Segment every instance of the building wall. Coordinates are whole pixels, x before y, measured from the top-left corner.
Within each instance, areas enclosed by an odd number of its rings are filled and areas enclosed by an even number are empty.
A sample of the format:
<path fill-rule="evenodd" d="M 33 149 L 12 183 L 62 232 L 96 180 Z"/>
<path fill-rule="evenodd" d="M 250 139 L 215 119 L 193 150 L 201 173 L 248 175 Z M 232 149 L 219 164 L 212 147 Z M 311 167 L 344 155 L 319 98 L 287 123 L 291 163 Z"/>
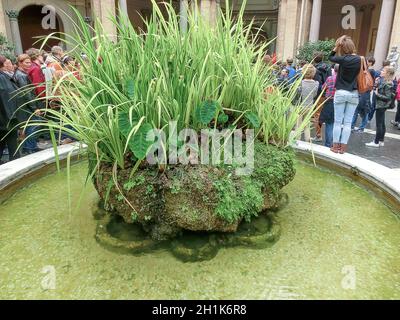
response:
<path fill-rule="evenodd" d="M 270 38 L 276 36 L 276 50 L 278 55 L 282 59 L 295 56 L 298 46 L 307 41 L 309 36 L 312 6 L 313 0 L 248 0 L 245 13 L 246 19 L 255 18 L 257 24 L 261 25 L 265 18 L 268 22 L 263 26 L 266 35 Z M 320 39 L 331 38 L 336 38 L 344 33 L 353 37 L 358 46 L 361 32 L 368 32 L 368 52 L 374 49 L 376 33 L 378 27 L 382 0 L 355 0 L 350 2 L 357 7 L 357 28 L 353 30 L 343 30 L 340 23 L 342 18 L 341 9 L 344 5 L 349 4 L 348 0 L 322 0 Z M 74 6 L 85 16 L 93 14 L 99 17 L 106 24 L 107 34 L 115 34 L 115 29 L 108 19 L 108 12 L 114 12 L 118 5 L 118 0 L 0 0 L 0 31 L 6 34 L 8 38 L 12 40 L 9 19 L 4 13 L 8 10 L 20 10 L 28 5 L 35 4 L 39 5 L 50 4 L 59 9 L 60 24 L 66 33 L 72 32 L 72 22 L 67 16 L 72 14 L 69 4 Z M 127 0 L 129 17 L 134 25 L 143 28 L 143 23 L 139 15 L 148 16 L 151 11 L 151 0 Z M 391 46 L 398 45 L 400 51 L 400 0 L 397 0 L 391 40 Z M 369 30 L 361 30 L 362 14 L 359 8 L 366 4 L 375 4 Z M 243 0 L 230 0 L 237 11 Z M 180 3 L 176 0 L 173 3 L 178 7 Z M 220 0 L 222 7 L 225 1 Z M 274 45 L 271 50 L 275 51 Z"/>
<path fill-rule="evenodd" d="M 62 25 L 63 25 L 63 30 L 67 33 L 72 33 L 73 27 L 72 22 L 69 17 L 73 16 L 73 12 L 69 5 L 71 4 L 80 6 L 81 1 L 75 0 L 70 2 L 62 0 L 19 0 L 18 1 L 12 0 L 0 0 L 2 3 L 4 14 L 4 19 L 0 24 L 5 26 L 6 34 L 7 38 L 13 40 L 10 23 L 8 16 L 5 13 L 6 11 L 12 10 L 20 12 L 24 8 L 31 5 L 37 5 L 39 6 L 50 5 L 54 7 Z M 38 32 L 41 27 L 35 26 Z M 22 39 L 26 34 L 21 34 Z M 46 32 L 44 31 L 40 34 L 45 34 Z M 20 31 L 24 28 L 20 28 Z M 43 18 L 45 15 L 43 13 Z"/>
<path fill-rule="evenodd" d="M 352 1 L 351 4 L 356 7 L 356 30 L 349 29 L 347 30 L 343 29 L 341 23 L 344 16 L 341 12 L 342 8 L 350 2 L 346 0 L 328 1 L 325 0 L 322 7 L 320 37 L 321 40 L 330 39 L 335 39 L 341 35 L 345 34 L 352 37 L 357 47 L 359 47 L 361 33 L 368 33 L 368 38 L 367 51 L 361 53 L 366 55 L 374 50 L 374 38 L 378 29 L 382 0 L 374 0 Z M 370 27 L 368 30 L 362 30 L 361 26 L 363 17 L 363 12 L 360 10 L 362 5 L 374 5 L 375 7 L 372 12 L 372 17 Z M 330 26 L 328 28 L 323 26 Z"/>

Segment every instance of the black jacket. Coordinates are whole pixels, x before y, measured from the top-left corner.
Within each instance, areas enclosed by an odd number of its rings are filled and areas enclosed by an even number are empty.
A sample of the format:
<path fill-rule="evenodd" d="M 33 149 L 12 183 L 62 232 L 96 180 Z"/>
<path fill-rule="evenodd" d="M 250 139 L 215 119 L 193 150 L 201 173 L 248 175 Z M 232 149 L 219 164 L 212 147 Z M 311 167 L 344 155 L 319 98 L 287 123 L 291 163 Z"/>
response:
<path fill-rule="evenodd" d="M 359 74 L 361 66 L 361 59 L 359 55 L 354 55 L 336 56 L 336 52 L 332 51 L 329 57 L 329 59 L 331 62 L 339 64 L 339 69 L 336 82 L 336 86 L 335 86 L 337 90 L 345 90 L 351 92 L 358 89 L 357 82 L 357 78 Z"/>
<path fill-rule="evenodd" d="M 25 121 L 29 119 L 33 112 L 34 112 L 38 109 L 40 109 L 40 105 L 38 101 L 34 101 L 38 98 L 37 97 L 34 92 L 34 88 L 29 78 L 28 74 L 18 69 L 17 69 L 14 75 L 13 79 L 17 85 L 19 89 L 17 93 L 17 99 L 19 107 L 21 107 L 21 113 L 22 117 L 21 121 Z"/>
<path fill-rule="evenodd" d="M 19 120 L 18 103 L 17 99 L 15 96 L 15 94 L 18 89 L 17 85 L 13 82 L 12 78 L 0 70 L 0 130 L 7 131 L 17 124 Z"/>
<path fill-rule="evenodd" d="M 392 108 L 396 94 L 396 91 L 392 82 L 381 81 L 377 89 L 378 91 L 379 92 L 375 93 L 376 97 L 376 109 L 387 109 Z"/>
<path fill-rule="evenodd" d="M 324 83 L 325 83 L 328 77 L 332 75 L 331 68 L 329 65 L 323 62 L 321 62 L 315 65 L 316 71 L 316 73 L 314 79 L 315 80 L 319 82 L 322 87 Z"/>

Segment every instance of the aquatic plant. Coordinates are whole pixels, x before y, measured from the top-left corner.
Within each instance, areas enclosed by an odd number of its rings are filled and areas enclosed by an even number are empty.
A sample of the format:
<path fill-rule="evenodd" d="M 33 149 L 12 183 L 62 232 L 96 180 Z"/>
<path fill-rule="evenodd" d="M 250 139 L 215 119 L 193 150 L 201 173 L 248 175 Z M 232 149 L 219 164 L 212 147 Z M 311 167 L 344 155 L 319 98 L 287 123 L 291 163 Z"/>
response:
<path fill-rule="evenodd" d="M 235 232 L 243 220 L 249 221 L 260 213 L 277 207 L 281 201 L 280 189 L 292 180 L 295 173 L 292 154 L 289 147 L 309 123 L 314 108 L 304 108 L 298 100 L 297 93 L 301 77 L 289 85 L 278 85 L 271 66 L 265 65 L 263 59 L 268 43 L 259 44 L 252 23 L 246 25 L 243 20 L 244 4 L 235 18 L 229 9 L 221 11 L 215 24 L 211 25 L 203 19 L 196 8 L 188 13 L 188 28 L 184 31 L 180 29 L 178 15 L 170 4 L 157 4 L 154 0 L 152 17 L 144 21 L 145 31 L 135 29 L 125 15 L 110 18 L 118 31 L 116 36 L 105 34 L 102 24 L 98 20 L 91 28 L 80 15 L 75 26 L 76 36 L 64 35 L 58 39 L 76 48 L 82 69 L 81 80 L 71 73 L 65 74 L 54 87 L 54 96 L 63 106 L 59 109 L 47 109 L 48 122 L 46 126 L 55 142 L 56 131 L 62 131 L 88 146 L 89 175 L 106 207 L 124 218 L 126 223 L 138 223 L 155 240 L 173 239 L 184 230 L 201 231 Z M 157 152 L 156 160 L 177 150 L 186 156 L 186 138 L 172 139 L 175 133 L 187 130 L 196 133 L 194 148 L 209 132 L 226 133 L 234 138 L 246 133 L 245 141 L 239 140 L 239 149 L 234 142 L 234 162 L 218 161 L 232 154 L 225 150 L 226 138 L 223 146 L 206 145 L 206 152 L 217 150 L 217 162 L 212 154 L 213 166 L 206 163 L 192 166 L 190 161 L 176 163 L 156 161 L 154 166 L 148 161 L 153 141 L 148 141 L 148 133 L 155 129 L 162 131 L 169 140 L 158 139 L 162 146 Z M 250 149 L 251 166 L 243 168 L 237 158 L 242 159 L 242 146 L 247 156 Z M 298 118 L 302 117 L 302 124 L 296 128 Z M 236 173 L 245 169 L 246 176 Z M 253 129 L 249 136 L 247 129 Z"/>
<path fill-rule="evenodd" d="M 65 34 L 59 37 L 55 34 L 48 36 L 65 42 L 75 48 L 76 56 L 82 67 L 82 81 L 68 74 L 63 76 L 54 87 L 54 99 L 60 100 L 62 109 L 46 109 L 47 115 L 56 120 L 47 122 L 48 129 L 61 131 L 86 144 L 93 160 L 98 164 L 108 163 L 122 169 L 134 161 L 136 170 L 146 155 L 149 146 L 144 134 L 153 127 L 169 133 L 171 121 L 177 121 L 177 132 L 184 128 L 199 130 L 203 128 L 252 128 L 256 130 L 257 137 L 268 143 L 284 148 L 291 144 L 308 124 L 312 113 L 311 109 L 306 110 L 295 101 L 299 79 L 285 92 L 276 87 L 275 78 L 270 67 L 263 63 L 262 58 L 269 43 L 262 44 L 256 43 L 257 35 L 251 34 L 254 27 L 252 23 L 246 25 L 243 20 L 244 3 L 238 15 L 233 17 L 231 10 L 221 11 L 214 26 L 207 24 L 196 9 L 188 13 L 188 29 L 184 33 L 179 26 L 179 16 L 169 3 L 158 4 L 153 1 L 153 13 L 150 19 L 145 21 L 145 31 L 135 29 L 126 16 L 110 17 L 118 32 L 117 36 L 107 36 L 101 23 L 97 20 L 91 28 L 77 12 L 78 20 L 74 23 L 75 35 Z M 299 116 L 303 117 L 303 124 L 296 129 L 296 122 Z"/>

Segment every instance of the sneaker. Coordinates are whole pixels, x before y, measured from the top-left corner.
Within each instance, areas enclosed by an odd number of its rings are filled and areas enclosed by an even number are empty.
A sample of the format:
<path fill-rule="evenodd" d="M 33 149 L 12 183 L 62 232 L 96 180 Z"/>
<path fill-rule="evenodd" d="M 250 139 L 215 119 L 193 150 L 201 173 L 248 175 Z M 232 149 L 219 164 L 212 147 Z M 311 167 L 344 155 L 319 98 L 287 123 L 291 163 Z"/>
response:
<path fill-rule="evenodd" d="M 66 139 L 61 140 L 61 145 L 66 145 L 71 143 L 74 142 L 73 140 L 69 138 L 64 138 Z"/>
<path fill-rule="evenodd" d="M 393 120 L 390 121 L 390 122 L 393 126 L 397 126 L 398 127 L 399 126 L 399 122 L 397 122 Z"/>
<path fill-rule="evenodd" d="M 24 154 L 29 155 L 36 153 L 40 151 L 43 151 L 38 148 L 32 149 L 28 149 L 24 148 L 23 151 Z"/>
<path fill-rule="evenodd" d="M 373 141 L 369 143 L 364 144 L 368 147 L 372 147 L 379 148 L 380 146 L 380 144 L 377 144 Z"/>
<path fill-rule="evenodd" d="M 38 148 L 42 150 L 50 148 L 53 146 L 51 142 L 38 142 L 37 144 Z"/>
<path fill-rule="evenodd" d="M 322 142 L 322 140 L 323 142 L 322 137 L 314 137 L 310 139 L 314 142 Z"/>
<path fill-rule="evenodd" d="M 360 128 L 356 130 L 353 131 L 356 133 L 363 133 L 364 131 L 364 129 Z"/>
<path fill-rule="evenodd" d="M 379 142 L 379 146 L 382 147 L 384 147 L 384 142 Z"/>

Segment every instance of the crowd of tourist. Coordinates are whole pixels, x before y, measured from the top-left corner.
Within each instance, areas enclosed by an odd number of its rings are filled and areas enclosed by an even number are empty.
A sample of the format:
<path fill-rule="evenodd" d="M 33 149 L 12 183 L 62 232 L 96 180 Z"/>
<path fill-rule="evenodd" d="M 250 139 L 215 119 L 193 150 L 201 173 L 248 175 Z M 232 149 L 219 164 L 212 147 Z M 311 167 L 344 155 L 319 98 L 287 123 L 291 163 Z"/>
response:
<path fill-rule="evenodd" d="M 299 61 L 295 67 L 292 59 L 287 59 L 285 64 L 268 55 L 264 56 L 264 62 L 271 66 L 276 78 L 276 83 L 284 90 L 288 90 L 291 85 L 295 85 L 297 79 L 302 78 L 298 88 L 300 98 L 304 108 L 316 108 L 313 117 L 313 124 L 315 136 L 311 137 L 310 126 L 306 127 L 304 131 L 304 141 L 322 142 L 321 128 L 325 123 L 324 145 L 330 148 L 334 153 L 345 153 L 351 132 L 363 132 L 367 125 L 375 115 L 376 127 L 376 135 L 374 141 L 366 143 L 366 147 L 383 147 L 386 130 L 385 123 L 385 114 L 386 110 L 395 108 L 397 102 L 398 106 L 395 119 L 390 122 L 396 128 L 400 130 L 400 79 L 395 79 L 395 70 L 389 61 L 384 61 L 382 69 L 378 70 L 374 69 L 375 60 L 372 56 L 365 59 L 374 84 L 370 91 L 359 93 L 357 82 L 363 57 L 356 54 L 356 48 L 351 38 L 347 36 L 341 36 L 336 42 L 336 46 L 327 58 L 322 52 L 315 52 L 312 61 Z M 361 122 L 357 130 L 355 126 L 360 116 Z M 328 62 L 324 62 L 326 57 Z"/>
<path fill-rule="evenodd" d="M 54 46 L 49 53 L 32 48 L 17 57 L 15 65 L 10 59 L 0 55 L 0 163 L 6 149 L 10 161 L 26 154 L 32 154 L 46 147 L 46 143 L 40 142 L 49 140 L 49 133 L 45 130 L 40 130 L 38 123 L 47 121 L 46 108 L 60 108 L 59 102 L 53 91 L 54 84 L 64 77 L 65 73 L 71 73 L 79 79 L 79 65 L 73 57 L 66 55 L 60 46 Z M 69 137 L 62 134 L 59 138 L 60 144 L 66 144 L 74 141 Z M 17 148 L 22 141 L 22 146 Z M 26 125 L 29 120 L 31 124 Z"/>
<path fill-rule="evenodd" d="M 345 153 L 351 132 L 363 132 L 367 125 L 375 116 L 376 126 L 376 135 L 374 141 L 366 144 L 367 147 L 383 147 L 386 130 L 385 123 L 385 112 L 389 109 L 394 109 L 397 101 L 397 110 L 395 118 L 390 123 L 400 131 L 400 80 L 395 79 L 395 70 L 387 60 L 383 64 L 383 68 L 379 70 L 374 69 L 375 60 L 372 56 L 365 59 L 374 85 L 367 92 L 359 92 L 357 83 L 364 58 L 356 54 L 356 48 L 351 38 L 343 35 L 336 42 L 336 46 L 327 58 L 322 52 L 315 52 L 312 61 L 299 61 L 296 66 L 292 58 L 283 63 L 268 55 L 264 56 L 264 62 L 271 67 L 277 85 L 283 90 L 289 90 L 292 85 L 298 86 L 297 95 L 305 109 L 313 108 L 315 110 L 312 120 L 315 136 L 311 137 L 310 125 L 303 132 L 305 141 L 322 142 L 335 153 Z M 70 73 L 80 80 L 80 66 L 73 57 L 66 55 L 61 47 L 55 45 L 49 53 L 32 48 L 17 57 L 15 64 L 5 57 L 0 55 L 0 162 L 6 149 L 11 161 L 25 154 L 30 154 L 43 149 L 39 140 L 48 140 L 48 134 L 37 125 L 24 125 L 27 121 L 36 120 L 35 124 L 46 121 L 46 108 L 61 108 L 58 99 L 54 97 L 53 88 L 55 82 L 64 78 L 65 73 Z M 73 139 L 63 134 L 59 139 L 62 144 L 70 143 Z M 355 126 L 360 116 L 361 122 L 356 131 Z M 303 120 L 299 116 L 298 127 Z M 22 146 L 18 149 L 18 144 L 23 141 Z M 324 124 L 324 136 L 321 131 Z"/>

